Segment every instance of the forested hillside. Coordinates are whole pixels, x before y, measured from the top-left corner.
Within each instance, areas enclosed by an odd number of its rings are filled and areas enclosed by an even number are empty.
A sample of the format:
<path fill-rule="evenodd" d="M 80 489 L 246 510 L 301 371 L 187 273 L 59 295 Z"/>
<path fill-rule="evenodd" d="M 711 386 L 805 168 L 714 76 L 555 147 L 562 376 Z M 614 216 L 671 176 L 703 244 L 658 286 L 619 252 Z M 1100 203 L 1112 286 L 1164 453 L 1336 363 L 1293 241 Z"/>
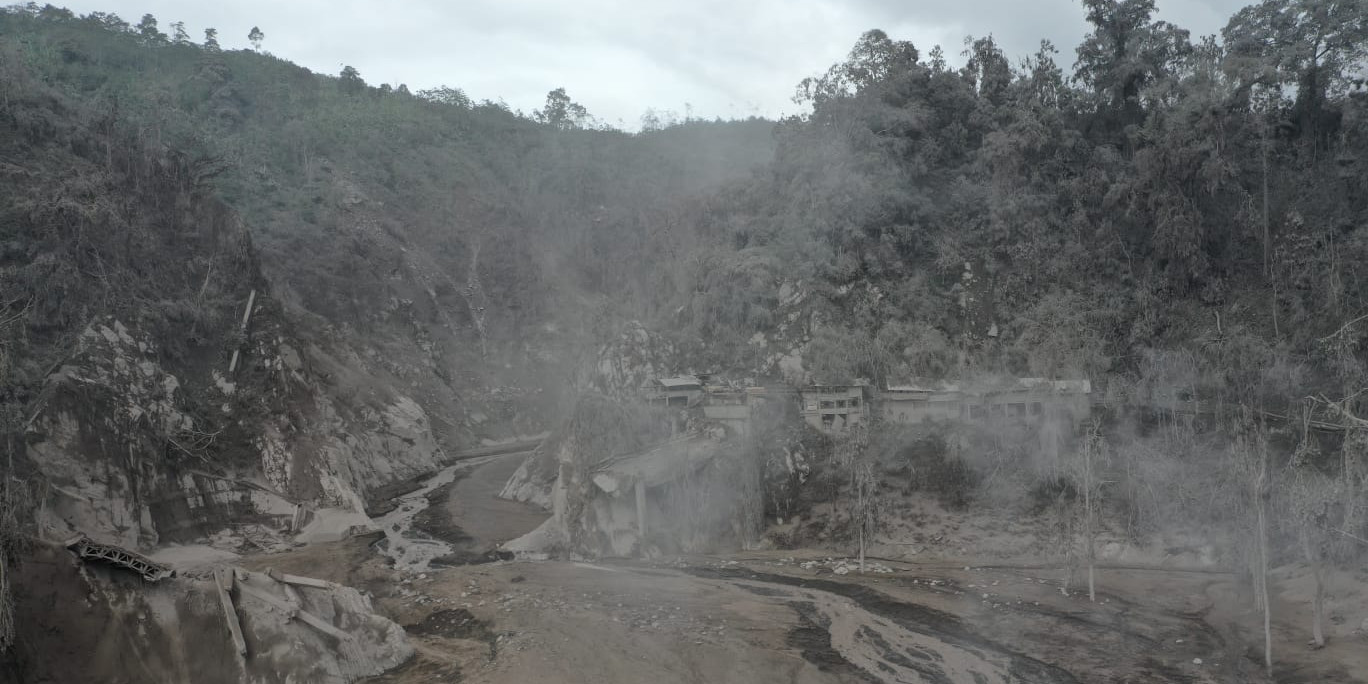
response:
<path fill-rule="evenodd" d="M 521 394 L 573 385 L 574 368 L 630 316 L 651 316 L 679 285 L 684 267 L 658 269 L 657 255 L 689 253 L 690 198 L 726 179 L 741 177 L 771 156 L 770 122 L 686 122 L 641 136 L 585 127 L 586 114 L 559 91 L 534 121 L 490 102 L 472 103 L 459 89 L 445 88 L 413 95 L 404 87 L 371 87 L 352 69 L 339 78 L 316 75 L 280 59 L 249 51 L 221 51 L 213 41 L 193 45 L 178 27 L 167 37 L 148 16 L 135 27 L 105 13 L 79 17 L 61 9 L 28 7 L 0 14 L 6 112 L 14 126 L 29 113 L 19 108 L 31 88 L 64 101 L 63 124 L 119 132 L 152 157 L 174 150 L 248 225 L 275 293 L 305 327 L 337 344 L 374 384 L 402 386 L 448 424 L 438 426 L 449 445 L 459 445 L 481 429 L 465 423 L 465 412 L 492 416 L 519 409 L 488 399 L 502 389 L 516 404 L 535 400 Z M 531 410 L 499 430 L 537 431 L 545 421 Z M 19 294 L 5 303 L 18 312 L 26 298 Z M 31 386 L 42 377 L 24 377 L 18 384 Z"/>
<path fill-rule="evenodd" d="M 1200 340 L 1226 339 L 1248 371 L 1277 357 L 1326 383 L 1344 360 L 1315 344 L 1357 315 L 1363 285 L 1358 278 L 1362 118 L 1356 75 L 1364 47 L 1341 5 L 1271 2 L 1242 10 L 1219 37 L 1199 38 L 1152 18 L 1153 2 L 1088 2 L 1084 8 L 1095 29 L 1077 49 L 1077 66 L 1048 44 L 1024 59 L 1003 54 L 989 37 L 965 41 L 963 69 L 949 67 L 940 48 L 927 51 L 874 30 L 860 38 L 847 61 L 798 85 L 797 95 L 813 112 L 781 122 L 772 139 L 768 124 L 689 121 L 635 135 L 593 128 L 592 117 L 558 90 L 534 116 L 521 116 L 448 87 L 412 95 L 405 86 L 372 87 L 350 68 L 340 79 L 315 75 L 277 58 L 162 34 L 151 16 L 134 27 L 111 15 L 80 17 L 53 8 L 12 10 L 3 17 L 10 89 L 24 78 L 42 80 L 77 101 L 71 113 L 94 125 L 125 126 L 145 145 L 176 150 L 204 167 L 218 193 L 250 226 L 278 294 L 325 326 L 351 326 L 380 341 L 416 332 L 394 322 L 396 306 L 418 307 L 421 326 L 450 328 L 451 362 L 480 367 L 476 356 L 536 349 L 551 322 L 587 327 L 584 311 L 600 312 L 599 344 L 632 318 L 715 350 L 698 362 L 746 371 L 758 357 L 744 350 L 754 334 L 781 328 L 783 283 L 804 295 L 805 337 L 815 336 L 809 369 L 834 378 L 960 375 L 963 365 L 1041 374 L 1134 375 L 1164 350 L 1211 348 Z M 1278 47 L 1316 35 L 1320 42 L 1303 50 Z"/>
<path fill-rule="evenodd" d="M 79 339 L 116 318 L 156 344 L 141 352 L 192 387 L 178 395 L 196 430 L 151 432 L 128 443 L 161 448 L 169 462 L 249 471 L 282 468 L 266 446 L 325 432 L 348 445 L 350 462 L 401 466 L 347 466 L 346 487 L 295 472 L 266 478 L 295 498 L 332 501 L 409 476 L 437 457 L 405 462 L 389 437 L 436 452 L 547 429 L 584 388 L 639 382 L 638 372 L 711 372 L 724 381 L 886 384 L 995 375 L 1090 379 L 1108 404 L 1106 431 L 1130 440 L 1113 444 L 1111 506 L 1140 530 L 1174 523 L 1223 525 L 1239 558 L 1355 557 L 1368 524 L 1367 384 L 1368 219 L 1368 6 L 1361 1 L 1266 0 L 1237 12 L 1219 36 L 1197 36 L 1156 18 L 1155 0 L 1082 0 L 1090 31 L 1078 46 L 1042 45 L 1034 55 L 1006 55 L 990 37 L 968 37 L 955 67 L 940 46 L 915 46 L 874 29 L 859 37 L 846 60 L 795 85 L 804 114 L 779 121 L 657 121 L 635 134 L 603 127 L 559 88 L 538 112 L 520 113 L 447 87 L 414 93 L 402 84 L 370 84 L 354 69 L 319 75 L 259 50 L 222 51 L 212 33 L 197 43 L 181 27 L 32 5 L 0 11 L 0 427 L 18 473 L 32 474 L 56 423 L 35 422 Z M 219 384 L 235 350 L 248 357 L 242 405 L 257 427 L 216 414 Z M 1006 482 L 1020 493 L 1082 491 L 1057 469 Z M 252 290 L 261 290 L 264 322 L 245 335 L 236 323 Z M 411 398 L 421 415 L 401 431 L 390 418 Z M 1101 426 L 1079 441 L 1079 453 L 1101 453 Z M 272 384 L 283 368 L 299 374 L 287 392 Z"/>
<path fill-rule="evenodd" d="M 966 41 L 967 67 L 951 70 L 942 57 L 872 31 L 861 38 L 849 60 L 801 84 L 798 97 L 814 106 L 811 116 L 781 123 L 777 160 L 760 178 L 733 188 L 706 219 L 730 250 L 756 264 L 755 286 L 730 293 L 734 306 L 705 307 L 690 321 L 699 333 L 748 337 L 774 308 L 764 285 L 777 279 L 804 279 L 825 309 L 809 364 L 831 379 L 958 375 L 962 364 L 1026 374 L 1141 380 L 1174 353 L 1190 356 L 1210 377 L 1189 379 L 1252 401 L 1271 366 L 1299 369 L 1297 387 L 1278 387 L 1282 402 L 1321 392 L 1337 397 L 1361 384 L 1353 349 L 1361 333 L 1349 324 L 1363 309 L 1363 156 L 1365 125 L 1357 73 L 1365 44 L 1337 18 L 1317 15 L 1315 3 L 1264 3 L 1234 16 L 1219 43 L 1152 20 L 1153 2 L 1085 2 L 1095 30 L 1078 49 L 1076 71 L 1048 44 L 1016 65 L 987 38 Z M 1303 35 L 1327 35 L 1315 55 L 1280 50 Z"/>

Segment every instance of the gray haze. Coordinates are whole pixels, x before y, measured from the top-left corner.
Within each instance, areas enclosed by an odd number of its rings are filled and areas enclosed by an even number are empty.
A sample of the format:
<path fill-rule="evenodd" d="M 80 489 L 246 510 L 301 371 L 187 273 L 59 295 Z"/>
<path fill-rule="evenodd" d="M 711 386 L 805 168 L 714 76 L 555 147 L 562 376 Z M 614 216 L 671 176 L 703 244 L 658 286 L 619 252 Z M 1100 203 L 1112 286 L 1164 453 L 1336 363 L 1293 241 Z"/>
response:
<path fill-rule="evenodd" d="M 173 0 L 81 0 L 67 5 L 76 12 L 113 11 L 134 24 L 143 13 L 153 13 L 166 31 L 171 21 L 183 21 L 198 42 L 205 27 L 217 27 L 224 48 L 247 48 L 246 35 L 255 24 L 266 34 L 264 50 L 322 73 L 337 73 L 344 63 L 357 67 L 369 84 L 406 83 L 413 90 L 444 84 L 462 88 L 475 99 L 503 99 L 510 107 L 528 112 L 540 106 L 547 91 L 560 86 L 607 123 L 635 128 L 646 107 L 685 113 L 687 102 L 698 117 L 776 116 L 798 111 L 791 99 L 795 83 L 841 59 L 862 31 L 877 27 L 926 51 L 938 43 L 957 62 L 965 35 L 993 34 L 1014 60 L 1034 51 L 1040 39 L 1049 38 L 1061 49 L 1061 64 L 1071 64 L 1074 47 L 1085 30 L 1082 6 L 1074 0 L 962 0 L 955 2 L 888 0 L 762 0 L 564 1 L 546 0 L 413 0 L 397 4 L 360 0 L 230 0 L 186 3 Z M 1160 1 L 1160 16 L 1199 35 L 1216 33 L 1244 0 Z"/>

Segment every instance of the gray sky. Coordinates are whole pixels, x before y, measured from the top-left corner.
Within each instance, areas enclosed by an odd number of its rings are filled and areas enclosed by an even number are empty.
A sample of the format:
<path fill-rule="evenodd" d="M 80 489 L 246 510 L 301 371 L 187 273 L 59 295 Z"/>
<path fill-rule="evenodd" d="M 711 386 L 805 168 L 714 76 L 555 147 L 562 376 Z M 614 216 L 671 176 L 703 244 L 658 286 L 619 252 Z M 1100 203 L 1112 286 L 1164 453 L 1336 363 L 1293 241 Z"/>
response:
<path fill-rule="evenodd" d="M 560 86 L 598 118 L 633 129 L 647 107 L 684 113 L 687 102 L 695 115 L 709 117 L 777 116 L 799 110 L 790 100 L 797 82 L 841 60 L 862 31 L 879 27 L 895 38 L 912 40 L 924 53 L 940 43 L 952 62 L 959 62 L 963 36 L 993 34 L 1013 60 L 1034 52 L 1041 38 L 1051 39 L 1061 51 L 1060 64 L 1072 64 L 1074 48 L 1087 27 L 1077 0 L 846 0 L 414 0 L 386 3 L 369 0 L 81 0 L 65 4 L 76 12 L 110 11 L 134 24 L 145 12 L 154 14 L 165 32 L 172 21 L 182 20 L 198 42 L 205 27 L 216 27 L 224 48 L 247 48 L 246 35 L 254 24 L 265 32 L 264 50 L 314 70 L 334 74 L 349 63 L 372 85 L 407 83 L 412 91 L 443 84 L 464 89 L 473 99 L 501 99 L 526 113 L 541 106 L 547 91 Z M 1160 16 L 1199 35 L 1215 33 L 1246 0 L 1159 0 Z"/>

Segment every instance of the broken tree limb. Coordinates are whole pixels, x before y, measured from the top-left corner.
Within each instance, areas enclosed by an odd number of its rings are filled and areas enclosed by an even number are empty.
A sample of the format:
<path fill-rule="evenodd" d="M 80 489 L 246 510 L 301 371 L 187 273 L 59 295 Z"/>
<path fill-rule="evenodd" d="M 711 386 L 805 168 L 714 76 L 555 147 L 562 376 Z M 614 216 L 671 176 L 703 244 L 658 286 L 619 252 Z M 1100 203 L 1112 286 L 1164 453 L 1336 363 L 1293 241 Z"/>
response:
<path fill-rule="evenodd" d="M 638 534 L 643 553 L 646 547 L 647 529 L 647 520 L 645 482 L 639 479 L 635 484 L 634 490 L 636 511 L 638 527 Z"/>
<path fill-rule="evenodd" d="M 249 295 L 249 299 L 239 328 L 239 333 L 244 333 L 249 323 L 254 304 L 256 294 L 256 290 L 252 289 Z M 230 375 L 234 372 L 240 356 L 240 349 L 234 349 L 230 364 L 228 371 Z"/>
<path fill-rule="evenodd" d="M 239 591 L 244 594 L 262 601 L 282 611 L 285 615 L 287 621 L 292 620 L 301 612 L 298 607 L 290 605 L 290 603 L 264 590 L 253 587 L 244 582 L 238 584 Z"/>
<path fill-rule="evenodd" d="M 291 617 L 296 617 L 301 621 L 319 631 L 340 641 L 347 641 L 351 638 L 349 634 L 339 629 L 328 622 L 306 611 L 294 609 L 288 602 L 263 590 L 241 583 L 238 590 L 284 612 Z"/>
<path fill-rule="evenodd" d="M 249 299 L 240 325 L 239 332 L 245 332 L 249 322 L 254 304 L 256 292 L 253 288 L 249 295 Z"/>
<path fill-rule="evenodd" d="M 299 576 L 286 573 L 279 573 L 271 577 L 281 583 L 323 589 L 332 589 L 336 587 L 334 583 L 327 581 L 318 579 Z"/>
<path fill-rule="evenodd" d="M 245 656 L 247 651 L 246 644 L 231 595 L 231 590 L 234 582 L 232 572 L 224 568 L 214 568 L 215 584 L 219 595 L 225 618 L 235 649 L 239 656 Z"/>

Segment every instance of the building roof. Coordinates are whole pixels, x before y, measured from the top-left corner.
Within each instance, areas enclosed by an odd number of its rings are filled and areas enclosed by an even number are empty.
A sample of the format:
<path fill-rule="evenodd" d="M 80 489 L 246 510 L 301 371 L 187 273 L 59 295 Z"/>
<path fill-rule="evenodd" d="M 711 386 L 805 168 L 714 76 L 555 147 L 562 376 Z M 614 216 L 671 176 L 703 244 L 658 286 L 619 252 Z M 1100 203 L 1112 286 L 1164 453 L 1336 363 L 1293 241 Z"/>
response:
<path fill-rule="evenodd" d="M 848 392 L 852 390 L 864 390 L 869 385 L 861 384 L 850 384 L 848 385 L 810 385 L 799 388 L 800 392 L 828 393 L 841 392 Z"/>
<path fill-rule="evenodd" d="M 960 390 L 959 385 L 943 381 L 916 381 L 909 383 L 887 386 L 887 392 L 918 393 L 957 392 Z"/>
<path fill-rule="evenodd" d="M 696 389 L 702 387 L 702 383 L 697 377 L 690 375 L 686 375 L 669 378 L 659 378 L 655 381 L 667 390 L 673 390 Z"/>
<path fill-rule="evenodd" d="M 885 391 L 895 394 L 904 394 L 965 393 L 978 394 L 1002 392 L 1041 390 L 1063 393 L 1074 393 L 1087 394 L 1091 393 L 1091 383 L 1088 379 L 1054 380 L 1043 378 L 1014 378 L 1009 380 L 999 381 L 974 382 L 966 385 L 946 381 L 928 380 L 913 380 L 898 384 L 890 384 Z"/>

